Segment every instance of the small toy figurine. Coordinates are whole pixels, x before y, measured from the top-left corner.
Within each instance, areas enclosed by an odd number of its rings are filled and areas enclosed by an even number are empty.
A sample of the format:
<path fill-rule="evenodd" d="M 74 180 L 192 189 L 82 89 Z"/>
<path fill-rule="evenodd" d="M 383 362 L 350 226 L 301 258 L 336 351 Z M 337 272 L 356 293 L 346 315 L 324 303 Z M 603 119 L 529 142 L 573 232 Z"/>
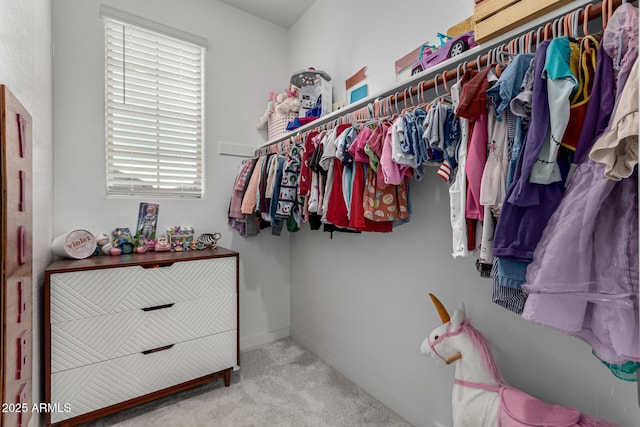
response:
<path fill-rule="evenodd" d="M 101 247 L 109 242 L 109 238 L 106 234 L 102 233 L 101 233 L 96 236 L 95 235 L 96 244 L 100 247 Z"/>
<path fill-rule="evenodd" d="M 440 47 L 433 45 L 423 45 L 418 61 L 412 65 L 412 69 L 411 74 L 414 75 L 448 59 L 456 56 L 477 45 L 474 38 L 474 32 L 470 31 L 453 38 L 441 33 L 437 34 L 440 40 Z"/>
<path fill-rule="evenodd" d="M 129 228 L 123 227 L 125 228 L 117 228 L 112 232 L 113 242 L 113 247 L 118 247 L 123 250 L 123 252 L 127 253 L 123 247 L 123 244 L 127 243 L 131 244 L 131 251 L 133 249 L 132 240 L 132 236 L 130 232 Z"/>
<path fill-rule="evenodd" d="M 215 249 L 217 246 L 217 241 L 221 239 L 222 237 L 221 233 L 220 232 L 216 232 L 212 234 L 214 235 L 213 236 L 214 240 L 213 244 L 210 245 L 211 249 Z"/>
<path fill-rule="evenodd" d="M 149 251 L 153 251 L 155 247 L 155 241 L 153 240 L 148 239 L 144 239 L 144 245 Z"/>
<path fill-rule="evenodd" d="M 155 251 L 168 251 L 171 249 L 171 245 L 168 240 L 167 236 L 159 236 L 155 243 L 154 248 Z"/>
<path fill-rule="evenodd" d="M 207 233 L 201 234 L 198 238 L 198 242 L 203 244 L 206 247 L 210 247 L 208 248 L 215 249 L 217 246 L 217 241 L 222 237 L 220 232 L 217 232 L 213 233 Z"/>
<path fill-rule="evenodd" d="M 114 246 L 110 243 L 105 243 L 101 248 L 101 250 L 102 254 L 106 255 L 110 255 L 111 254 L 111 250 L 113 247 Z"/>
<path fill-rule="evenodd" d="M 151 240 L 155 238 L 159 205 L 148 203 L 141 203 L 140 206 L 136 236 Z"/>
<path fill-rule="evenodd" d="M 96 250 L 95 254 L 98 255 L 102 254 L 106 255 L 110 255 L 110 251 L 112 247 L 109 236 L 103 233 L 99 233 L 95 238 L 97 246 L 96 245 Z"/>
<path fill-rule="evenodd" d="M 136 252 L 141 254 L 147 252 L 148 248 L 147 247 L 144 243 L 144 239 L 141 237 L 139 240 L 140 242 L 136 248 L 135 249 Z"/>
<path fill-rule="evenodd" d="M 133 253 L 134 249 L 134 247 L 133 243 L 129 242 L 124 242 L 120 244 L 120 249 L 122 250 L 122 254 L 129 254 Z"/>

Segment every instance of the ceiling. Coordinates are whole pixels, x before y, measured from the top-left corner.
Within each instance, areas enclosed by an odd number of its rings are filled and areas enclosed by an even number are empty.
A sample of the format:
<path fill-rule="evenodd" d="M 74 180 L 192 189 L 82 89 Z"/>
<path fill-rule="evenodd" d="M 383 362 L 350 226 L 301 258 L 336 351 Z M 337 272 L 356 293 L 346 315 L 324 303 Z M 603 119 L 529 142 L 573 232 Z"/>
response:
<path fill-rule="evenodd" d="M 290 28 L 298 19 L 316 0 L 219 0 L 222 2 L 286 28 Z"/>

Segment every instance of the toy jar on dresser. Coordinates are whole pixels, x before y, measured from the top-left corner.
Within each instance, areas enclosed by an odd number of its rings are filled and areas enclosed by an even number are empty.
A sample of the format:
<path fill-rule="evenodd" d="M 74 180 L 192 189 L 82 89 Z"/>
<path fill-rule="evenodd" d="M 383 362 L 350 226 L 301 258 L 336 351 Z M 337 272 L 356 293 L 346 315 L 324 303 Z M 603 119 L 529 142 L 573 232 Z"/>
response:
<path fill-rule="evenodd" d="M 239 364 L 238 311 L 239 253 L 219 247 L 213 250 L 181 252 L 151 252 L 113 257 L 93 257 L 81 260 L 58 260 L 45 270 L 45 400 L 67 410 L 47 414 L 47 425 L 75 425 L 219 378 L 228 386 L 232 370 Z"/>

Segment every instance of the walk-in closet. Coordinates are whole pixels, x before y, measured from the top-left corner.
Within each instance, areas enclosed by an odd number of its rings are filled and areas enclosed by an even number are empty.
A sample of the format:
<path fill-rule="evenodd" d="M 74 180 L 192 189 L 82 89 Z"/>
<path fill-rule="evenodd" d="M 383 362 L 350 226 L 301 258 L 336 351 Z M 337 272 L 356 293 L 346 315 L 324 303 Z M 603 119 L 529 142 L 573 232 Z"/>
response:
<path fill-rule="evenodd" d="M 451 0 L 447 2 L 359 0 L 0 0 L 0 78 L 3 214 L 1 375 L 2 407 L 0 427 L 73 426 L 253 426 L 474 427 L 516 425 L 640 426 L 640 364 L 638 172 L 638 1 L 613 0 Z"/>

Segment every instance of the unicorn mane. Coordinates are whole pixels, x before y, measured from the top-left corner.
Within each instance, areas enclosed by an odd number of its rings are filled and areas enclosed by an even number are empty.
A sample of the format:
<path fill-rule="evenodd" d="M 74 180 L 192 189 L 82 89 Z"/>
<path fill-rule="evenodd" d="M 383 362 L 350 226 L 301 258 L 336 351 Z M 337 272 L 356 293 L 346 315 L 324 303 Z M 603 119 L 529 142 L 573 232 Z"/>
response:
<path fill-rule="evenodd" d="M 463 332 L 467 334 L 471 340 L 472 343 L 480 355 L 481 355 L 483 364 L 498 384 L 505 384 L 505 383 L 496 364 L 486 339 L 483 334 L 472 326 L 466 318 L 462 323 L 461 327 Z"/>

